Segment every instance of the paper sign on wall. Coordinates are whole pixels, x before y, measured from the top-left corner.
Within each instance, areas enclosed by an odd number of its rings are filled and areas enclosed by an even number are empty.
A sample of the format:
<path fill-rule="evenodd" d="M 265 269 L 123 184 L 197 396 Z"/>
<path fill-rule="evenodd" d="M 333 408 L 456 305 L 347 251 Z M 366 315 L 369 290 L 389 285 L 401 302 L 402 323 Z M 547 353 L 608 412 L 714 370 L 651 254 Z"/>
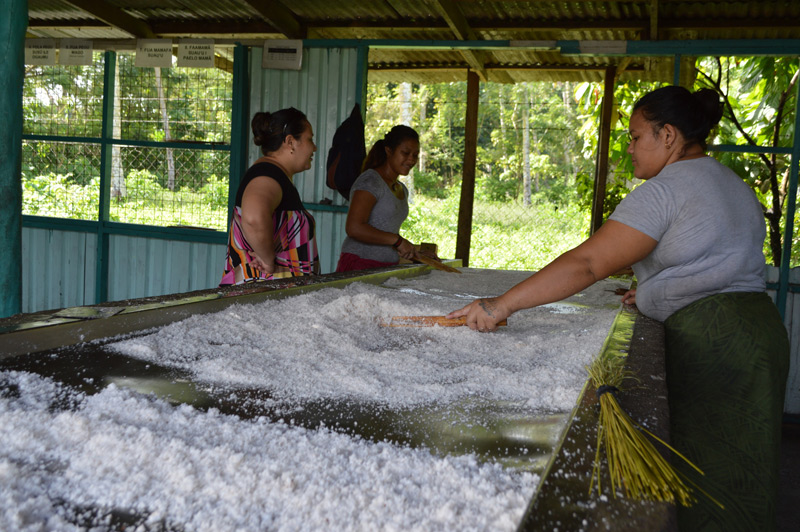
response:
<path fill-rule="evenodd" d="M 262 59 L 262 68 L 285 69 L 300 70 L 302 65 L 303 47 L 302 40 L 267 40 L 264 44 Z"/>
<path fill-rule="evenodd" d="M 55 43 L 55 39 L 26 39 L 25 48 L 25 63 L 29 65 L 56 65 Z"/>
<path fill-rule="evenodd" d="M 178 48 L 177 67 L 214 68 L 214 39 L 183 39 L 179 41 Z"/>
<path fill-rule="evenodd" d="M 135 67 L 155 67 L 168 68 L 172 66 L 172 39 L 138 39 L 137 44 L 135 63 Z"/>
<path fill-rule="evenodd" d="M 61 39 L 60 44 L 59 63 L 63 65 L 73 65 L 90 66 L 93 60 L 92 53 L 93 48 L 92 41 L 79 39 Z"/>

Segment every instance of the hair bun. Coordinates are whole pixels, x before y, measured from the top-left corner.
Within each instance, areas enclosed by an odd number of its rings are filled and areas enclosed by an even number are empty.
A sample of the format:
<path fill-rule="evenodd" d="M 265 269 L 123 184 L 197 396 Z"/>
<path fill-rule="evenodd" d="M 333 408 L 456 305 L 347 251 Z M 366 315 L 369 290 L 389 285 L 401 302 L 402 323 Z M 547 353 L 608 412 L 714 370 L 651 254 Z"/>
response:
<path fill-rule="evenodd" d="M 256 113 L 255 114 L 251 122 L 251 126 L 254 138 L 253 142 L 257 146 L 262 146 L 268 140 L 269 134 L 269 129 L 271 117 L 271 113 L 261 111 Z"/>
<path fill-rule="evenodd" d="M 710 129 L 716 126 L 722 118 L 724 109 L 723 104 L 718 93 L 712 89 L 704 88 L 692 93 L 692 96 L 706 120 Z"/>

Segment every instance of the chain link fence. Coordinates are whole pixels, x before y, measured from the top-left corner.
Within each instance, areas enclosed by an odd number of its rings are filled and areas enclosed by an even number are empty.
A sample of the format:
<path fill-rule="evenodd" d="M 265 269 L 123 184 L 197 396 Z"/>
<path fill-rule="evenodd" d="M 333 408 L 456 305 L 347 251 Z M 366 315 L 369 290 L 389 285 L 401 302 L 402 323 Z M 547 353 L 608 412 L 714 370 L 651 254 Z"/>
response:
<path fill-rule="evenodd" d="M 105 87 L 106 55 L 96 52 L 91 66 L 27 66 L 23 94 L 23 214 L 90 220 L 99 220 L 100 177 L 103 170 L 103 146 L 109 146 L 105 160 L 110 195 L 109 216 L 110 221 L 161 226 L 189 226 L 226 231 L 230 152 L 232 75 L 216 69 L 164 68 L 136 68 L 132 53 L 117 53 L 113 65 L 114 87 Z M 104 104 L 112 103 L 110 116 L 104 116 Z M 104 117 L 110 128 L 103 136 Z"/>
<path fill-rule="evenodd" d="M 475 182 L 469 260 L 470 267 L 524 270 L 536 270 L 584 240 L 589 233 L 591 194 L 585 194 L 587 182 L 590 190 L 593 162 L 582 155 L 587 142 L 580 135 L 581 114 L 572 96 L 574 86 L 563 83 L 532 83 L 513 86 L 485 82 L 480 87 Z M 410 176 L 400 178 L 412 190 L 410 214 L 402 228 L 403 235 L 413 241 L 436 243 L 441 258 L 453 258 L 455 254 L 465 144 L 466 83 L 424 85 L 369 86 L 366 130 L 367 148 L 397 124 L 402 123 L 415 128 L 420 135 L 420 159 Z"/>

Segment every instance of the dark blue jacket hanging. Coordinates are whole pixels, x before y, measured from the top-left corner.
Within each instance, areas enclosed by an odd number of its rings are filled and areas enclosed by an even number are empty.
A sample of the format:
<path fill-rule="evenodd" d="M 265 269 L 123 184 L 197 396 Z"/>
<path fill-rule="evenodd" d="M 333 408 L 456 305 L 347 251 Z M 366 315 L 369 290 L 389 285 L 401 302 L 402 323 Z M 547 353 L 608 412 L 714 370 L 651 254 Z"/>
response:
<path fill-rule="evenodd" d="M 348 201 L 352 185 L 361 172 L 361 167 L 366 156 L 364 124 L 359 104 L 356 103 L 349 117 L 342 122 L 335 132 L 327 157 L 326 165 L 327 169 L 326 183 L 328 187 L 339 192 Z"/>

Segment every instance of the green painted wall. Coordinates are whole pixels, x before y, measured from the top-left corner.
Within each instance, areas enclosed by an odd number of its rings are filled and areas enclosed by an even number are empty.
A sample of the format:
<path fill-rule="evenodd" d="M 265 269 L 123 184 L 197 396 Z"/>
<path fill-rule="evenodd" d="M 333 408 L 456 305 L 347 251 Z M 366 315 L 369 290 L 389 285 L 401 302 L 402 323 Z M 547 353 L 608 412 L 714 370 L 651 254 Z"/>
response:
<path fill-rule="evenodd" d="M 0 18 L 0 55 L 3 59 L 0 63 L 0 145 L 0 210 L 0 290 L 2 296 L 0 303 L 0 317 L 6 317 L 21 312 L 22 286 L 22 266 L 20 260 L 22 251 L 21 180 L 22 91 L 24 64 L 24 47 L 28 18 L 28 0 L 9 0 L 4 16 Z"/>

